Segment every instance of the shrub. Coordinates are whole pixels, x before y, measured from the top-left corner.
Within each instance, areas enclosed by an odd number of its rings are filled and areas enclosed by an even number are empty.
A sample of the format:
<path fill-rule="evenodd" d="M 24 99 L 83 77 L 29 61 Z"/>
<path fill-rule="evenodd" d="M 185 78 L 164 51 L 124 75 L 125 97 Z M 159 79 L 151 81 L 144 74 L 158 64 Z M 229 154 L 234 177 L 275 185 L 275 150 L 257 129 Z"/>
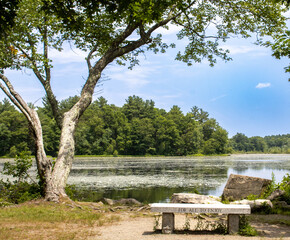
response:
<path fill-rule="evenodd" d="M 290 176 L 288 172 L 283 178 L 281 182 L 278 185 L 278 189 L 285 191 L 285 193 L 282 197 L 281 195 L 281 200 L 287 202 L 287 204 L 290 204 Z"/>
<path fill-rule="evenodd" d="M 258 234 L 255 228 L 251 226 L 248 220 L 248 218 L 244 215 L 240 217 L 240 221 L 239 234 L 245 236 L 257 236 Z"/>
<path fill-rule="evenodd" d="M 3 168 L 3 174 L 10 176 L 16 179 L 12 182 L 8 178 L 6 181 L 0 180 L 0 199 L 5 200 L 2 202 L 16 203 L 20 203 L 41 197 L 41 189 L 40 185 L 33 180 L 28 173 L 28 172 L 32 165 L 32 160 L 30 156 L 30 152 L 24 151 L 19 154 L 14 160 L 14 163 L 6 162 Z"/>
<path fill-rule="evenodd" d="M 276 190 L 277 188 L 275 177 L 274 173 L 272 171 L 272 179 L 271 183 L 267 186 L 266 190 L 261 194 L 261 198 L 264 199 L 265 199 L 272 194 L 272 192 Z"/>
<path fill-rule="evenodd" d="M 118 155 L 118 151 L 116 150 L 114 150 L 113 155 L 115 157 L 119 156 Z"/>

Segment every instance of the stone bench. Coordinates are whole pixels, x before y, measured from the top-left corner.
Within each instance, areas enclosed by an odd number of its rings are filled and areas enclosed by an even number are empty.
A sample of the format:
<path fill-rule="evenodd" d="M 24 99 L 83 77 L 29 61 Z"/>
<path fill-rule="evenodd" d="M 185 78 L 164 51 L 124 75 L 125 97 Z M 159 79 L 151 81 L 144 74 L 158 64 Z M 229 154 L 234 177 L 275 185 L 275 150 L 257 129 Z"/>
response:
<path fill-rule="evenodd" d="M 228 222 L 228 234 L 236 234 L 239 230 L 239 223 L 240 215 L 249 214 L 251 213 L 251 209 L 249 205 L 238 205 L 216 204 L 198 204 L 176 203 L 154 203 L 150 205 L 151 209 L 151 212 L 162 212 L 162 233 L 172 233 L 174 229 L 174 213 L 196 213 L 219 214 L 228 214 L 227 224 Z"/>

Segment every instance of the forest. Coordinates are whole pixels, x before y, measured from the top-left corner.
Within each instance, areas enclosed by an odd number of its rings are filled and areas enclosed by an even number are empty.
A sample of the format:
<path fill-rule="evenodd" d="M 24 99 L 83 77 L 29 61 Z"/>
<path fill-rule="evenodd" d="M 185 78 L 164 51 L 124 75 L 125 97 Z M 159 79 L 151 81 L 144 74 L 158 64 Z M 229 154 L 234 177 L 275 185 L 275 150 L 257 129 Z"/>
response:
<path fill-rule="evenodd" d="M 225 154 L 238 152 L 285 153 L 290 153 L 290 134 L 261 137 L 248 137 L 244 134 L 238 133 L 229 140 L 228 132 L 220 126 L 216 119 L 209 117 L 209 113 L 196 106 L 192 107 L 190 112 L 184 114 L 179 107 L 175 105 L 168 111 L 157 108 L 153 100 L 144 100 L 137 96 L 129 96 L 122 108 L 109 103 L 102 96 L 93 102 L 80 119 L 75 134 L 75 155 L 111 155 L 115 156 L 122 155 L 152 155 L 181 156 L 197 154 L 211 155 L 216 154 Z M 13 157 L 23 151 L 30 151 L 34 154 L 35 150 L 32 132 L 26 118 L 5 98 L 0 104 L 0 156 Z M 44 138 L 45 150 L 51 156 L 57 156 L 59 146 L 60 132 L 47 99 L 43 98 L 43 107 L 36 107 L 41 120 Z M 78 96 L 74 96 L 60 102 L 59 107 L 62 112 L 68 111 L 78 100 Z"/>

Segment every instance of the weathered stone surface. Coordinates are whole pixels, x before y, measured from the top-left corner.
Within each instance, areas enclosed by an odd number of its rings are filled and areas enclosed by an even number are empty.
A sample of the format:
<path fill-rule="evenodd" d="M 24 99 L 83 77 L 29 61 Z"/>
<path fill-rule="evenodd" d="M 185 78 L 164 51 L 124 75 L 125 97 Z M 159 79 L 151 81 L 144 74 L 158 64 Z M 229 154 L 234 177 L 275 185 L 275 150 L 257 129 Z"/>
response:
<path fill-rule="evenodd" d="M 150 205 L 151 209 L 151 212 L 175 213 L 203 213 L 234 214 L 250 214 L 251 210 L 250 206 L 248 205 L 240 205 L 218 204 L 192 204 L 172 203 L 155 203 Z"/>
<path fill-rule="evenodd" d="M 239 224 L 240 216 L 238 215 L 233 214 L 229 214 L 228 217 L 228 230 L 229 234 L 237 234 L 239 230 Z"/>
<path fill-rule="evenodd" d="M 220 202 L 221 200 L 219 197 L 202 195 L 198 194 L 188 193 L 174 193 L 171 198 L 171 203 L 184 203 L 203 204 L 223 204 Z"/>
<path fill-rule="evenodd" d="M 114 204 L 129 205 L 142 205 L 140 202 L 133 198 L 125 198 L 127 199 L 114 200 Z"/>
<path fill-rule="evenodd" d="M 266 188 L 271 182 L 271 180 L 254 177 L 252 177 L 240 175 L 231 174 L 224 189 L 223 194 L 223 198 L 225 199 L 238 200 L 243 199 L 250 195 L 255 195 L 259 196 L 264 192 Z"/>
<path fill-rule="evenodd" d="M 143 205 L 140 202 L 133 198 L 128 198 L 124 199 L 114 200 L 106 198 L 103 199 L 103 200 L 105 204 L 107 204 L 111 206 L 114 205 L 118 204 L 121 205 Z"/>
<path fill-rule="evenodd" d="M 162 233 L 169 234 L 171 234 L 174 230 L 175 221 L 174 217 L 174 213 L 163 213 L 162 216 Z"/>
<path fill-rule="evenodd" d="M 271 201 L 267 199 L 262 199 L 252 200 L 242 199 L 244 200 L 235 201 L 230 203 L 230 205 L 241 205 L 239 204 L 244 205 L 250 205 L 251 209 L 256 209 L 264 207 L 264 205 L 268 205 L 269 207 L 273 208 L 273 205 Z"/>
<path fill-rule="evenodd" d="M 114 200 L 106 198 L 105 197 L 102 201 L 106 204 L 111 205 L 109 206 L 114 205 Z"/>
<path fill-rule="evenodd" d="M 274 191 L 273 191 L 271 195 L 267 198 L 268 200 L 272 201 L 277 198 L 278 198 L 286 193 L 285 192 L 285 191 L 278 189 Z"/>

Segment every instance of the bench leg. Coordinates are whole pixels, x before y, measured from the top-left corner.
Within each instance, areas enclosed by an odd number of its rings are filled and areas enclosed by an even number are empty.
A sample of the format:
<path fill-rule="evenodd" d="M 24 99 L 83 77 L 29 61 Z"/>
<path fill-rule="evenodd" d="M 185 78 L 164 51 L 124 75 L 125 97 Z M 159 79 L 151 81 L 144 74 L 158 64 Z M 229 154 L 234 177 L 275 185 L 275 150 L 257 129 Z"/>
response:
<path fill-rule="evenodd" d="M 162 233 L 169 234 L 171 234 L 173 232 L 175 223 L 174 220 L 174 213 L 162 213 Z"/>
<path fill-rule="evenodd" d="M 228 217 L 228 233 L 231 234 L 237 234 L 239 231 L 239 222 L 240 216 L 237 214 L 229 214 Z"/>

